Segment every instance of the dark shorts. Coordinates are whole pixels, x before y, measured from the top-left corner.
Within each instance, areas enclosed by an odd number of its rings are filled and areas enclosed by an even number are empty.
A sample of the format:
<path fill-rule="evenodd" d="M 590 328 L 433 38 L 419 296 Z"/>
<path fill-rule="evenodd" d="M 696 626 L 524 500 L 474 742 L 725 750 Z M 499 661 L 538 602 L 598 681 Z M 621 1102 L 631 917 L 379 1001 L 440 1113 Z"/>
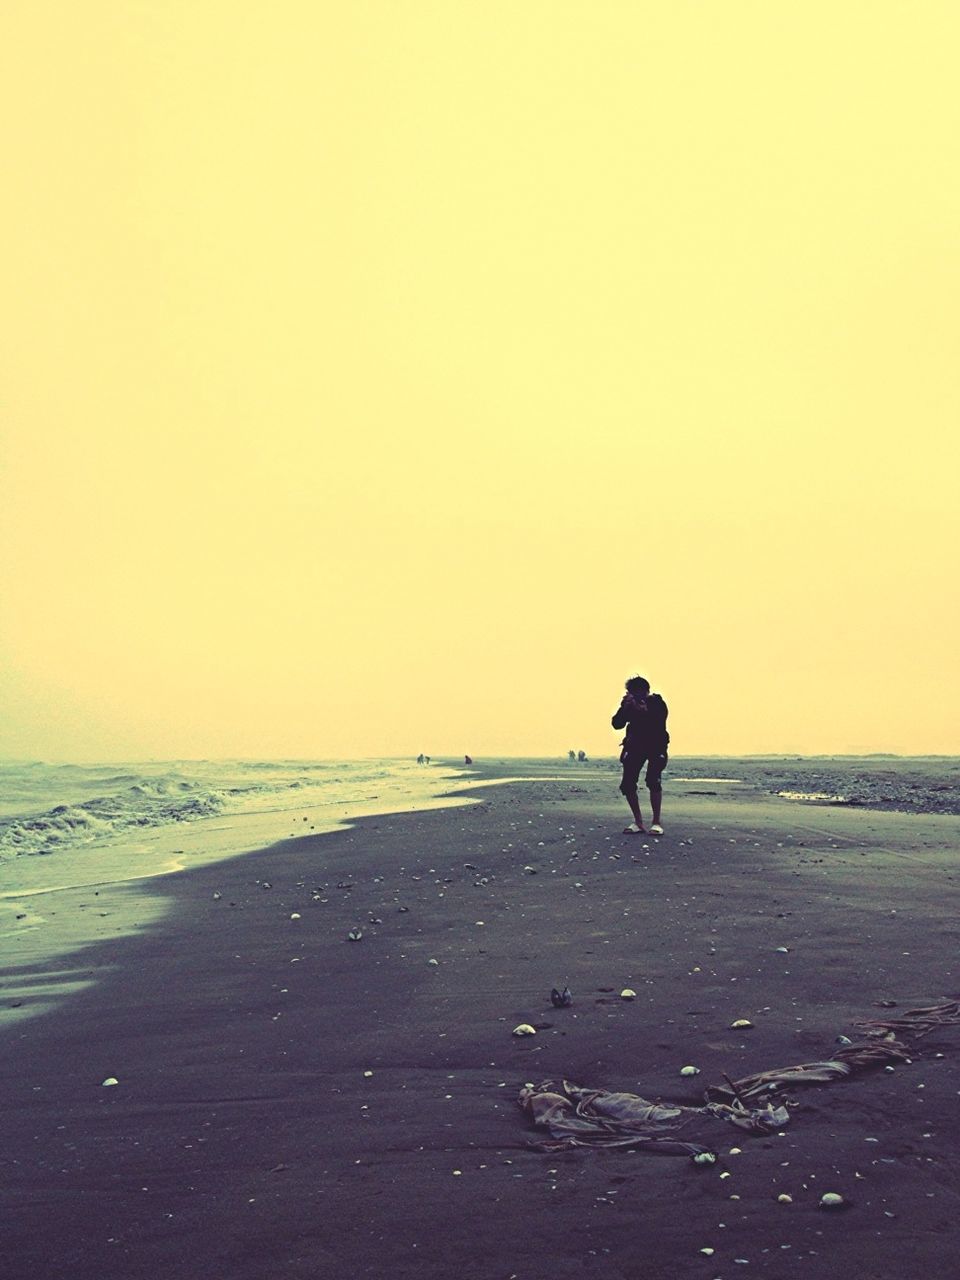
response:
<path fill-rule="evenodd" d="M 648 790 L 656 792 L 661 790 L 661 776 L 668 763 L 668 755 L 666 751 L 655 753 L 646 753 L 642 751 L 625 751 L 621 754 L 621 762 L 623 766 L 623 774 L 619 790 L 624 794 L 630 794 L 637 790 L 640 774 L 645 763 L 647 765 L 645 783 Z"/>

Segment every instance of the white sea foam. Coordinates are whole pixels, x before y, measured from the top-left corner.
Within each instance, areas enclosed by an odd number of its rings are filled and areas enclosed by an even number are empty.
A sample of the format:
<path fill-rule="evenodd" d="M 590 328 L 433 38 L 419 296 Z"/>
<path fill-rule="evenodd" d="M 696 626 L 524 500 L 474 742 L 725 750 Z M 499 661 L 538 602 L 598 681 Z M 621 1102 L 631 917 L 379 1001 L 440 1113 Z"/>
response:
<path fill-rule="evenodd" d="M 176 762 L 99 766 L 0 763 L 0 860 L 64 853 L 119 842 L 135 844 L 152 831 L 221 817 L 231 822 L 243 815 L 281 813 L 287 810 L 321 811 L 348 810 L 377 801 L 394 802 L 399 810 L 440 794 L 456 772 L 396 760 L 349 762 Z"/>

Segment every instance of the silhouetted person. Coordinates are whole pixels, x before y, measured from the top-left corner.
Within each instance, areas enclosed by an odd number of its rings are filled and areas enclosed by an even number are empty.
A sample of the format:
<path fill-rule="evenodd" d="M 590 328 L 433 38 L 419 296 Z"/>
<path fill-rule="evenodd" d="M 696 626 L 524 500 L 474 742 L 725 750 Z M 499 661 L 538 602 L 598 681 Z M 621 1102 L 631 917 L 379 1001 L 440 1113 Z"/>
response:
<path fill-rule="evenodd" d="M 662 835 L 661 816 L 662 789 L 661 776 L 668 760 L 669 733 L 666 728 L 668 709 L 661 695 L 650 692 L 649 682 L 641 676 L 634 676 L 626 681 L 626 692 L 617 711 L 611 719 L 614 729 L 626 728 L 620 758 L 623 768 L 620 790 L 629 804 L 635 822 L 625 829 L 625 834 L 645 834 L 638 794 L 639 777 L 643 766 L 647 765 L 645 782 L 650 795 L 653 819 L 651 834 Z"/>
<path fill-rule="evenodd" d="M 465 755 L 465 765 L 472 765 L 473 761 L 470 755 Z"/>

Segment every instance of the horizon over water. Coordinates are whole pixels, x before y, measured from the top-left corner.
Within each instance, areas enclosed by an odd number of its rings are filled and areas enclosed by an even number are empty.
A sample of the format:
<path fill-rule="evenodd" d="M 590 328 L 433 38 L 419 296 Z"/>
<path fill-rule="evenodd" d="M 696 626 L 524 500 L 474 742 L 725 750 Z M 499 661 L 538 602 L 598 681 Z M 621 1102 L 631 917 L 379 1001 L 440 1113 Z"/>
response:
<path fill-rule="evenodd" d="M 357 761 L 166 761 L 80 765 L 0 762 L 0 896 L 48 891 L 66 885 L 93 882 L 107 863 L 125 879 L 158 874 L 259 848 L 282 839 L 330 830 L 356 816 L 462 803 L 442 796 L 464 773 L 448 765 L 419 766 L 411 760 Z"/>

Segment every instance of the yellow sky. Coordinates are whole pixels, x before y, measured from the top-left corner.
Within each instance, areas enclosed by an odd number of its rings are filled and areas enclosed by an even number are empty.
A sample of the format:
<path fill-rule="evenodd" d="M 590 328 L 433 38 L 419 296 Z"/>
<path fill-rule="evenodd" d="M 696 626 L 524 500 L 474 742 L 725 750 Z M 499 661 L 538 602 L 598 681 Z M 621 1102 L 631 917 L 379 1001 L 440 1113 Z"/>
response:
<path fill-rule="evenodd" d="M 0 755 L 62 758 L 614 751 L 609 721 L 625 676 L 639 669 L 668 697 L 676 752 L 959 751 L 956 562 L 960 321 L 959 8 L 954 2 L 655 2 L 238 0 L 6 0 L 0 12 L 0 109 L 4 187 L 0 211 Z"/>

